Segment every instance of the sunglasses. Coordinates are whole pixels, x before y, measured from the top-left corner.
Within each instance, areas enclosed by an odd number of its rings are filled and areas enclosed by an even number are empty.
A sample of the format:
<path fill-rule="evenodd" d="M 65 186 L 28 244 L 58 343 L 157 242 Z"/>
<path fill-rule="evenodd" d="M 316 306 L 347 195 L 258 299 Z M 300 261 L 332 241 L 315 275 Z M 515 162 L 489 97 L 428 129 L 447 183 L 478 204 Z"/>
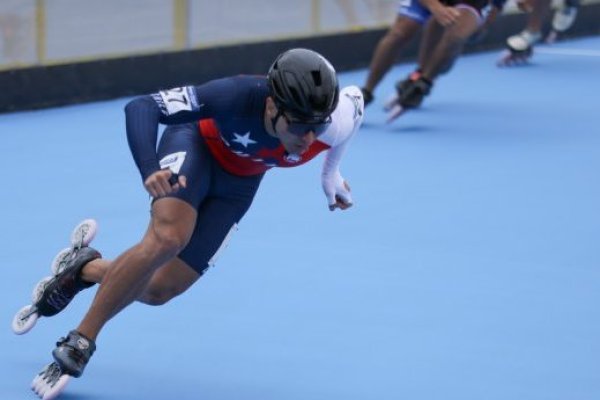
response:
<path fill-rule="evenodd" d="M 330 125 L 332 120 L 330 115 L 327 119 L 322 121 L 314 123 L 310 123 L 291 119 L 284 113 L 280 114 L 282 115 L 288 125 L 287 130 L 290 133 L 297 136 L 303 136 L 307 133 L 312 131 L 317 136 L 321 135 L 327 130 Z"/>

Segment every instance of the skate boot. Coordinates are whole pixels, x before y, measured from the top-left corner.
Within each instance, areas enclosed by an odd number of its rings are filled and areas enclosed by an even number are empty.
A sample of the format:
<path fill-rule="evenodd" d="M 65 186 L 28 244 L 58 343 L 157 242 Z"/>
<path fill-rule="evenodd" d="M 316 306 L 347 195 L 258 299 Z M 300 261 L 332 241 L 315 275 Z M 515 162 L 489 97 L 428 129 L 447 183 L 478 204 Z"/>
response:
<path fill-rule="evenodd" d="M 67 336 L 59 339 L 57 346 L 52 353 L 55 361 L 49 364 L 41 371 L 36 376 L 32 381 L 31 388 L 38 396 L 44 400 L 50 400 L 55 398 L 63 391 L 71 377 L 80 377 L 96 348 L 94 341 L 86 337 L 73 329 Z"/>
<path fill-rule="evenodd" d="M 405 86 L 403 91 L 400 94 L 400 103 L 403 107 L 407 109 L 416 108 L 420 107 L 423 100 L 430 92 L 433 85 L 433 82 L 426 78 L 421 75 L 418 79 L 412 80 Z"/>
<path fill-rule="evenodd" d="M 24 307 L 13 317 L 12 328 L 16 334 L 23 334 L 31 330 L 40 316 L 53 316 L 62 311 L 81 290 L 91 287 L 93 283 L 83 281 L 80 276 L 81 269 L 89 262 L 102 256 L 99 252 L 88 246 L 95 236 L 97 226 L 95 220 L 85 220 L 76 227 L 71 236 L 71 247 L 64 249 L 54 258 L 51 268 L 53 275 L 43 279 L 35 286 L 32 296 L 33 304 Z"/>
<path fill-rule="evenodd" d="M 374 100 L 374 96 L 371 91 L 363 87 L 359 90 L 361 90 L 363 96 L 364 104 L 365 107 L 370 104 Z"/>
<path fill-rule="evenodd" d="M 546 43 L 554 43 L 558 38 L 562 34 L 572 27 L 575 21 L 577 16 L 579 5 L 579 0 L 565 0 L 563 4 L 555 11 L 552 21 L 552 28 L 545 40 Z"/>
<path fill-rule="evenodd" d="M 503 52 L 501 57 L 497 64 L 499 67 L 518 65 L 527 63 L 533 53 L 533 45 L 541 39 L 541 32 L 535 32 L 535 33 L 525 30 L 524 31 L 507 39 L 507 49 Z"/>
<path fill-rule="evenodd" d="M 410 79 L 415 74 L 411 74 L 410 78 L 396 83 L 396 92 L 387 102 L 384 109 L 388 114 L 388 123 L 392 121 L 409 109 L 419 108 L 425 96 L 429 94 L 433 85 L 433 82 L 419 74 L 417 79 Z"/>
<path fill-rule="evenodd" d="M 413 82 L 419 79 L 422 75 L 421 70 L 417 69 L 407 76 L 407 78 L 403 80 L 396 83 L 396 89 L 398 96 L 401 96 L 403 92 L 407 90 L 411 86 Z"/>

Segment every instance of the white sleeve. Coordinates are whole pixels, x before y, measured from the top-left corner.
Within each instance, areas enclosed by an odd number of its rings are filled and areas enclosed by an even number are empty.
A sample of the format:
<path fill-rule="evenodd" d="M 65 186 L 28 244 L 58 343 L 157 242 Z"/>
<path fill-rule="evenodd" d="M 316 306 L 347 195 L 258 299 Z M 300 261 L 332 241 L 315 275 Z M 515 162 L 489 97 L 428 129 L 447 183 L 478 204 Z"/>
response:
<path fill-rule="evenodd" d="M 328 141 L 331 147 L 326 154 L 322 172 L 323 176 L 332 173 L 339 169 L 339 164 L 351 138 L 358 130 L 362 123 L 364 115 L 364 102 L 361 90 L 355 86 L 349 86 L 341 89 L 339 102 L 332 116 L 332 132 L 325 133 L 330 137 Z"/>
<path fill-rule="evenodd" d="M 321 175 L 322 185 L 329 205 L 336 204 L 336 196 L 340 197 L 347 203 L 352 204 L 352 199 L 350 193 L 339 170 L 341 159 L 349 143 L 350 139 L 358 130 L 362 123 L 364 115 L 364 101 L 360 89 L 355 86 L 349 86 L 341 90 L 338 106 L 332 115 L 332 129 L 326 135 L 331 147 L 326 154 Z"/>

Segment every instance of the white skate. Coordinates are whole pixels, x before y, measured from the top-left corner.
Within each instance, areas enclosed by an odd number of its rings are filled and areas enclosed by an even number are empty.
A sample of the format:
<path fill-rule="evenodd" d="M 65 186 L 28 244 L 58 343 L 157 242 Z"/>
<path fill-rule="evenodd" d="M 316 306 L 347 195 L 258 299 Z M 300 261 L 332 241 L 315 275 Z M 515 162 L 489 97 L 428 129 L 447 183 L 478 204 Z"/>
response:
<path fill-rule="evenodd" d="M 545 40 L 546 43 L 554 43 L 560 35 L 570 29 L 576 20 L 579 4 L 578 0 L 565 0 L 564 4 L 555 11 L 552 22 L 552 28 Z"/>
<path fill-rule="evenodd" d="M 498 60 L 497 65 L 501 67 L 525 64 L 529 61 L 533 53 L 533 45 L 541 39 L 541 33 L 539 32 L 533 33 L 526 30 L 518 34 L 512 36 L 507 39 L 507 49 L 502 54 L 500 59 Z"/>

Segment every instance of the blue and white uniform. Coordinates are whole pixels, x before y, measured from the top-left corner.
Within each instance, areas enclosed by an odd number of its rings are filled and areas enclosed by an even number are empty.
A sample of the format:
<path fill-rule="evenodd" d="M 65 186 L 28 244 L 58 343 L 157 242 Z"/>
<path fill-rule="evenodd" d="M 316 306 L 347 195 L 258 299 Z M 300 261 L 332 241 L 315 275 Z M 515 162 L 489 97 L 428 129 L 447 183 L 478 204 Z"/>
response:
<path fill-rule="evenodd" d="M 417 22 L 422 25 L 432 16 L 431 11 L 418 0 L 400 0 L 398 7 L 398 15 L 406 17 Z M 440 0 L 441 3 L 447 6 L 451 6 L 461 8 L 466 8 L 472 11 L 478 18 L 481 24 L 483 21 L 486 9 L 490 4 L 490 0 Z M 492 0 L 496 2 L 503 2 L 506 0 Z"/>
<path fill-rule="evenodd" d="M 322 185 L 328 199 L 332 200 L 344 184 L 339 171 L 340 160 L 349 140 L 362 124 L 364 106 L 361 91 L 356 87 L 348 87 L 341 90 L 339 103 L 332 115 L 331 124 L 302 155 L 291 155 L 286 152 L 279 140 L 268 133 L 265 127 L 265 113 L 266 99 L 269 95 L 266 76 L 238 76 L 211 81 L 202 85 L 171 89 L 135 99 L 126 106 L 127 136 L 133 156 L 143 180 L 160 169 L 169 168 L 175 173 L 187 176 L 187 186 L 171 196 L 189 202 L 199 213 L 193 237 L 179 257 L 201 274 L 214 260 L 215 254 L 250 206 L 264 173 L 272 167 L 293 167 L 305 163 L 321 152 L 327 151 L 322 174 Z M 165 130 L 156 151 L 159 124 L 169 125 Z"/>

